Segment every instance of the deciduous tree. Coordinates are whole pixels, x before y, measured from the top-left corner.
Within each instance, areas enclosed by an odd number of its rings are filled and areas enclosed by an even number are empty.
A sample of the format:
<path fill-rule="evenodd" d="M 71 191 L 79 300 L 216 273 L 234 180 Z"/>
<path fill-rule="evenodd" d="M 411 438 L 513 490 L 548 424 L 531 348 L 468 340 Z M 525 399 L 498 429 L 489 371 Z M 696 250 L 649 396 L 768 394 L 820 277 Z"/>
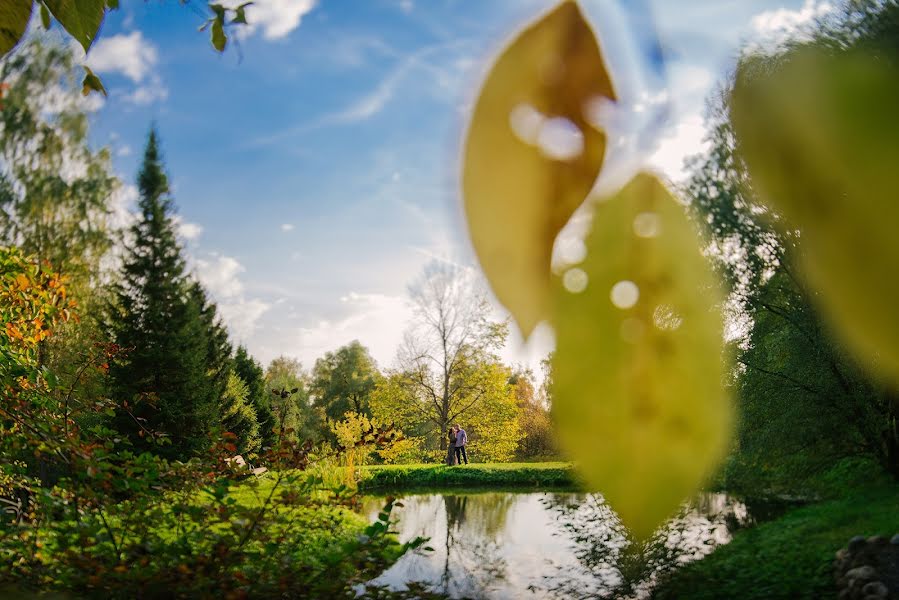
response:
<path fill-rule="evenodd" d="M 447 446 L 447 429 L 456 422 L 462 423 L 474 445 L 483 439 L 482 456 L 496 459 L 511 456 L 518 438 L 517 409 L 508 379 L 509 373 L 494 353 L 505 343 L 507 324 L 491 319 L 491 309 L 484 292 L 468 271 L 433 262 L 410 289 L 415 315 L 398 355 L 399 369 L 381 385 L 372 402 L 374 414 L 382 421 L 396 420 L 404 431 L 421 430 L 442 452 Z M 508 441 L 514 439 L 509 450 Z"/>
<path fill-rule="evenodd" d="M 359 341 L 354 341 L 333 352 L 326 353 L 324 357 L 317 360 L 311 374 L 310 392 L 312 396 L 314 407 L 322 409 L 327 418 L 331 421 L 341 420 L 348 411 L 370 416 L 369 402 L 371 394 L 381 376 L 376 364 L 369 352 Z"/>

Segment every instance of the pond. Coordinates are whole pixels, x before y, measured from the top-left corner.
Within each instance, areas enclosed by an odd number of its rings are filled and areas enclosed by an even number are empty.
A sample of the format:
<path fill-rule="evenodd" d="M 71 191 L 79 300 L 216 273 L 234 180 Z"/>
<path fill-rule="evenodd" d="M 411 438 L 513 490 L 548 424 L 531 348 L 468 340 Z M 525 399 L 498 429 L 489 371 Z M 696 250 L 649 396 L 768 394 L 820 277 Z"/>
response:
<path fill-rule="evenodd" d="M 729 542 L 733 531 L 769 518 L 782 511 L 782 507 L 768 504 L 750 504 L 720 493 L 706 493 L 698 496 L 649 542 L 640 546 L 630 543 L 614 513 L 607 506 L 600 495 L 565 492 L 501 492 L 465 493 L 445 491 L 438 493 L 416 493 L 401 497 L 402 507 L 394 509 L 395 529 L 403 543 L 418 536 L 428 537 L 431 550 L 408 553 L 371 583 L 401 590 L 408 581 L 424 582 L 430 589 L 453 598 L 645 598 L 660 576 L 678 566 L 706 555 L 717 546 Z M 363 503 L 365 514 L 374 520 L 385 499 L 368 496 Z"/>

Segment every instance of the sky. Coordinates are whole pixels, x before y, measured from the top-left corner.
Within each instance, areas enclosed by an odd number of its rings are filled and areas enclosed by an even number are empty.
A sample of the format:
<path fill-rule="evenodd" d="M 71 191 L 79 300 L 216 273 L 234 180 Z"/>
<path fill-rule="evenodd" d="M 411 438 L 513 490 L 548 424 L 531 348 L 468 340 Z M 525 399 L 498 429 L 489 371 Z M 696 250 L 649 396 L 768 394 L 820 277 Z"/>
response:
<path fill-rule="evenodd" d="M 264 363 L 281 354 L 299 358 L 308 369 L 321 355 L 357 338 L 367 346 L 381 367 L 390 368 L 410 315 L 406 290 L 425 265 L 436 258 L 474 269 L 476 262 L 465 231 L 458 188 L 460 150 L 468 113 L 491 60 L 517 30 L 555 4 L 544 0 L 355 0 L 257 0 L 246 10 L 250 25 L 237 33 L 221 56 L 210 47 L 207 34 L 196 31 L 205 18 L 197 5 L 126 0 L 106 18 L 99 39 L 84 60 L 102 77 L 110 97 L 90 99 L 92 144 L 113 149 L 114 168 L 125 184 L 119 201 L 130 208 L 138 197 L 134 183 L 149 127 L 157 126 L 178 212 L 179 228 L 191 268 L 211 292 L 234 338 Z M 674 181 L 684 178 L 683 158 L 703 150 L 705 99 L 733 67 L 741 45 L 776 39 L 834 9 L 830 3 L 813 0 L 581 0 L 611 65 L 613 81 L 643 81 L 631 73 L 658 72 L 664 77 L 634 88 L 662 91 L 668 103 L 668 119 L 653 130 L 640 158 Z M 513 334 L 503 355 L 506 361 L 534 367 L 551 347 L 551 332 L 543 326 L 526 346 Z M 663 59 L 658 65 L 641 57 L 639 39 L 659 40 Z M 625 5 L 632 20 L 620 20 Z"/>

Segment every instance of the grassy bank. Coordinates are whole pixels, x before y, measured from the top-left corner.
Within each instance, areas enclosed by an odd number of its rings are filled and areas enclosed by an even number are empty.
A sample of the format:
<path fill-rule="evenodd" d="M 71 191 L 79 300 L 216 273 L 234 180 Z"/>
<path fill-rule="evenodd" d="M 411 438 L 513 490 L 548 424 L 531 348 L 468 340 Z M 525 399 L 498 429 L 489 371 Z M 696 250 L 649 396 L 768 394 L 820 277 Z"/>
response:
<path fill-rule="evenodd" d="M 652 597 L 659 599 L 690 598 L 696 600 L 724 598 L 746 600 L 754 599 L 835 598 L 836 591 L 831 568 L 835 552 L 846 544 L 853 535 L 892 535 L 899 531 L 899 486 L 892 484 L 864 489 L 839 498 L 792 510 L 779 519 L 737 533 L 731 543 L 720 547 L 708 556 L 677 571 Z"/>
<path fill-rule="evenodd" d="M 367 491 L 418 488 L 461 487 L 503 487 L 538 488 L 571 487 L 577 483 L 570 463 L 558 462 L 534 463 L 473 464 L 456 466 L 436 465 L 431 464 L 367 466 L 360 469 L 359 482 L 359 491 Z"/>

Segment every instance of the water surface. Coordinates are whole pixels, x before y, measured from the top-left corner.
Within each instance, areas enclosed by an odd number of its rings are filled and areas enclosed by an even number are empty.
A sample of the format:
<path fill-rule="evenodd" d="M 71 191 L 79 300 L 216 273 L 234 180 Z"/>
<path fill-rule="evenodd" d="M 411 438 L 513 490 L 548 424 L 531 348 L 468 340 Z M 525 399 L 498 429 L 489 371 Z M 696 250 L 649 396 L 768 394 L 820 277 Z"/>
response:
<path fill-rule="evenodd" d="M 453 492 L 412 494 L 401 498 L 402 507 L 395 509 L 396 528 L 401 542 L 420 536 L 427 537 L 432 551 L 409 553 L 371 583 L 402 589 L 408 581 L 422 582 L 452 598 L 575 598 L 646 597 L 658 578 L 681 564 L 700 558 L 731 539 L 731 532 L 768 516 L 770 506 L 754 507 L 724 494 L 703 493 L 683 509 L 653 540 L 643 545 L 631 544 L 617 518 L 599 495 L 557 492 L 501 492 L 463 493 Z M 385 500 L 369 496 L 362 505 L 367 516 L 374 519 Z"/>

